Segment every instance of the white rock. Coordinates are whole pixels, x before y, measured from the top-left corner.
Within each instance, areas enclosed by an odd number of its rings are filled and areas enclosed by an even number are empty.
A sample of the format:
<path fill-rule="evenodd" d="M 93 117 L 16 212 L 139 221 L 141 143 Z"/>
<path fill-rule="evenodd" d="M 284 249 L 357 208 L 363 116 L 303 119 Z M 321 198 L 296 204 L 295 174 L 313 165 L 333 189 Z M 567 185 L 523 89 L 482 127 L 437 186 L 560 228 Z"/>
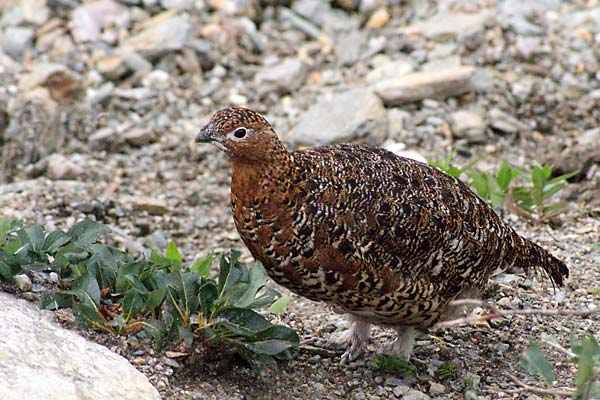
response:
<path fill-rule="evenodd" d="M 255 75 L 255 79 L 260 85 L 260 92 L 273 91 L 281 94 L 289 92 L 297 88 L 303 84 L 306 78 L 307 68 L 303 62 L 297 58 L 290 58 L 274 65 L 265 67 Z"/>
<path fill-rule="evenodd" d="M 340 92 L 328 93 L 320 97 L 318 101 L 305 112 L 290 133 L 287 139 L 294 146 L 311 146 L 345 142 L 360 138 L 364 138 L 371 143 L 378 144 L 382 142 L 386 135 L 388 127 L 387 113 L 380 99 L 367 88 L 357 88 Z"/>
<path fill-rule="evenodd" d="M 84 174 L 84 169 L 80 166 L 76 164 L 72 161 L 68 159 L 64 156 L 60 154 L 56 153 L 49 156 L 48 159 L 46 174 L 47 177 L 54 180 L 67 180 L 74 179 Z"/>
<path fill-rule="evenodd" d="M 451 114 L 452 121 L 452 127 L 454 135 L 459 138 L 464 138 L 473 141 L 485 141 L 485 133 L 486 125 L 482 115 L 476 112 L 464 110 L 460 110 Z"/>
<path fill-rule="evenodd" d="M 29 27 L 22 27 L 7 27 L 0 38 L 0 47 L 8 54 L 18 59 L 20 59 L 24 51 L 32 46 L 32 42 L 34 35 L 34 30 Z"/>
<path fill-rule="evenodd" d="M 411 62 L 407 60 L 395 60 L 376 67 L 367 74 L 366 78 L 367 82 L 372 83 L 383 79 L 396 78 L 407 74 L 413 72 L 414 69 Z"/>
<path fill-rule="evenodd" d="M 480 31 L 485 27 L 486 22 L 490 19 L 491 15 L 486 12 L 482 12 L 477 14 L 470 14 L 457 12 L 438 14 L 425 21 L 414 24 L 404 29 L 405 34 L 420 34 L 429 38 L 445 40 L 448 39 L 455 39 L 461 34 L 465 34 Z"/>
<path fill-rule="evenodd" d="M 390 143 L 386 143 L 384 147 L 386 149 L 397 155 L 405 158 L 409 158 L 420 162 L 427 163 L 427 159 L 416 150 L 407 150 L 405 144 L 400 142 L 392 142 Z"/>
<path fill-rule="evenodd" d="M 192 0 L 161 0 L 160 3 L 163 8 L 167 9 L 186 10 L 191 10 L 194 5 L 194 1 Z"/>
<path fill-rule="evenodd" d="M 120 53 L 126 53 L 131 49 L 138 52 L 143 56 L 154 57 L 169 51 L 175 51 L 183 48 L 191 31 L 192 26 L 188 18 L 183 15 L 177 15 L 174 10 L 169 10 L 155 16 L 141 25 L 141 31 L 127 39 L 118 51 Z"/>
<path fill-rule="evenodd" d="M 71 16 L 71 20 L 69 25 L 73 36 L 76 41 L 81 42 L 95 41 L 99 39 L 102 28 L 111 25 L 119 28 L 128 26 L 130 19 L 130 14 L 128 8 L 112 0 L 97 0 L 80 5 L 74 9 Z"/>
<path fill-rule="evenodd" d="M 489 121 L 491 126 L 495 129 L 507 133 L 512 133 L 512 134 L 529 130 L 529 127 L 524 123 L 518 120 L 514 117 L 498 108 L 494 108 L 489 111 L 488 116 Z"/>
<path fill-rule="evenodd" d="M 372 86 L 375 93 L 381 97 L 385 104 L 393 105 L 417 101 L 429 98 L 444 98 L 459 95 L 472 91 L 474 87 L 472 79 L 475 74 L 475 68 L 471 66 L 462 66 L 457 67 L 412 73 L 396 78 L 385 79 L 377 82 Z"/>
<path fill-rule="evenodd" d="M 27 292 L 31 290 L 32 288 L 32 282 L 28 275 L 24 274 L 20 274 L 13 277 L 17 286 L 22 292 Z"/>
<path fill-rule="evenodd" d="M 46 0 L 21 0 L 20 5 L 22 14 L 23 22 L 39 26 L 43 24 L 48 20 L 49 14 L 49 10 L 46 3 Z"/>
<path fill-rule="evenodd" d="M 167 204 L 163 201 L 159 199 L 154 198 L 145 196 L 125 196 L 121 198 L 121 203 L 125 205 L 130 205 L 133 209 L 138 210 L 142 210 L 146 211 L 150 214 L 155 215 L 161 215 L 167 212 L 168 208 Z"/>
<path fill-rule="evenodd" d="M 145 377 L 122 357 L 97 344 L 90 342 L 73 332 L 63 328 L 51 320 L 47 312 L 42 312 L 38 307 L 23 300 L 19 300 L 5 293 L 0 293 L 0 373 L 0 397 L 4 400 L 68 400 L 72 399 L 87 400 L 115 399 L 128 400 L 146 399 L 151 400 L 160 399 L 158 392 Z"/>

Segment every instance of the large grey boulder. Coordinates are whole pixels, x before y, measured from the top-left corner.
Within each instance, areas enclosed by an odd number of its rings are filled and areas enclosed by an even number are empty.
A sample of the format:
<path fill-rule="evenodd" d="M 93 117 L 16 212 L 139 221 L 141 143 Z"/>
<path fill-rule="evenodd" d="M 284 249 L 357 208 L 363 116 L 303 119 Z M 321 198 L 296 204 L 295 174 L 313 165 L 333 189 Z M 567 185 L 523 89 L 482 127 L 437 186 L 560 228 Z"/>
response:
<path fill-rule="evenodd" d="M 93 343 L 53 322 L 48 312 L 41 311 L 37 306 L 4 293 L 0 293 L 0 399 L 7 400 L 100 400 L 118 399 L 123 400 L 160 399 L 160 395 L 143 374 L 138 371 L 124 358 L 97 344 Z"/>

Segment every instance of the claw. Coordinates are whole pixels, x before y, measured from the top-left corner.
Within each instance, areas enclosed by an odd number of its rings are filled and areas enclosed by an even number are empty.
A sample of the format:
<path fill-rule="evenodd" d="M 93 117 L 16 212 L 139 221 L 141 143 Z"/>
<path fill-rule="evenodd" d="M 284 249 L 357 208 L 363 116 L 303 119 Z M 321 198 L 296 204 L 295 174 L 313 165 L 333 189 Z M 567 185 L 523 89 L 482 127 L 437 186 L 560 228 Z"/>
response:
<path fill-rule="evenodd" d="M 351 315 L 350 318 L 351 323 L 350 328 L 343 342 L 346 348 L 346 350 L 341 357 L 340 363 L 343 365 L 354 361 L 362 354 L 364 346 L 369 341 L 370 328 L 370 324 L 358 319 Z"/>

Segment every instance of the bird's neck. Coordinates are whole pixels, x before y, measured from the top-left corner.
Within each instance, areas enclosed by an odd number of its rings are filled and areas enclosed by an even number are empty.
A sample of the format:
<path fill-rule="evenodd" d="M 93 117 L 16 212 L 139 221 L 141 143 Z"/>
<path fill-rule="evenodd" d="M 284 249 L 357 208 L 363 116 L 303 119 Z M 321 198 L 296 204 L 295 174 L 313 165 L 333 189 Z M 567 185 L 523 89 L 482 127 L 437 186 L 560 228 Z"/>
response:
<path fill-rule="evenodd" d="M 259 192 L 264 188 L 273 184 L 277 184 L 278 180 L 287 178 L 292 168 L 293 159 L 291 155 L 283 145 L 279 149 L 269 152 L 269 156 L 259 160 L 253 160 L 232 158 L 232 176 L 231 189 L 233 193 L 252 192 Z"/>

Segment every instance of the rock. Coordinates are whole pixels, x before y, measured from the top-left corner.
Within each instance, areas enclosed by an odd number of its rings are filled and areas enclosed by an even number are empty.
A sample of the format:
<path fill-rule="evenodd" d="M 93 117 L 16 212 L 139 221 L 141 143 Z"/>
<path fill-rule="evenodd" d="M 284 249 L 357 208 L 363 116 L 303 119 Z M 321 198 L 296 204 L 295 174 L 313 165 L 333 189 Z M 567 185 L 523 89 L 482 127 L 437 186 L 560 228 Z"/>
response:
<path fill-rule="evenodd" d="M 128 8 L 112 0 L 98 0 L 82 4 L 75 8 L 72 13 L 69 25 L 74 40 L 81 43 L 99 40 L 101 32 L 105 27 L 118 28 L 126 28 L 130 21 L 130 13 Z"/>
<path fill-rule="evenodd" d="M 307 67 L 302 61 L 297 58 L 289 58 L 277 64 L 265 67 L 255 75 L 255 80 L 259 85 L 259 92 L 264 93 L 273 91 L 279 94 L 287 93 L 296 89 L 302 85 L 306 79 Z"/>
<path fill-rule="evenodd" d="M 14 275 L 14 279 L 15 283 L 19 289 L 19 290 L 23 292 L 27 292 L 31 290 L 33 285 L 31 280 L 28 275 L 24 274 L 20 274 L 15 276 Z"/>
<path fill-rule="evenodd" d="M 562 143 L 558 144 L 550 151 L 544 151 L 540 156 L 544 164 L 553 165 L 553 175 L 557 176 L 567 173 L 578 171 L 577 175 L 573 178 L 576 182 L 585 179 L 590 179 L 589 171 L 593 171 L 593 167 L 600 165 L 600 128 L 594 128 L 584 132 L 572 142 L 568 143 Z"/>
<path fill-rule="evenodd" d="M 23 52 L 27 49 L 31 48 L 34 35 L 34 30 L 29 27 L 7 27 L 0 38 L 0 47 L 8 54 L 17 59 L 21 59 Z"/>
<path fill-rule="evenodd" d="M 168 211 L 168 207 L 166 203 L 162 200 L 145 196 L 126 196 L 121 199 L 121 203 L 130 204 L 134 210 L 141 210 L 146 211 L 150 214 L 155 215 L 160 215 L 164 214 Z"/>
<path fill-rule="evenodd" d="M 397 78 L 413 72 L 414 68 L 411 62 L 407 60 L 394 60 L 383 64 L 376 67 L 367 74 L 366 78 L 367 82 L 372 83 L 381 80 L 386 79 Z"/>
<path fill-rule="evenodd" d="M 473 142 L 484 142 L 486 138 L 485 133 L 486 125 L 482 117 L 479 113 L 465 110 L 460 110 L 451 114 L 453 134 L 458 138 L 463 138 Z"/>
<path fill-rule="evenodd" d="M 187 10 L 191 10 L 194 5 L 194 0 L 161 0 L 160 2 L 161 6 L 165 9 Z"/>
<path fill-rule="evenodd" d="M 363 31 L 356 29 L 346 31 L 337 33 L 335 37 L 335 52 L 337 60 L 340 65 L 349 66 L 357 62 L 363 54 L 363 49 L 367 42 L 367 34 Z"/>
<path fill-rule="evenodd" d="M 488 116 L 489 122 L 491 127 L 499 131 L 506 133 L 514 134 L 520 132 L 529 131 L 529 127 L 515 118 L 503 111 L 497 108 L 494 108 L 489 111 Z"/>
<path fill-rule="evenodd" d="M 419 391 L 415 390 L 410 390 L 408 393 L 404 394 L 401 398 L 401 400 L 429 400 L 430 398 L 429 396 Z"/>
<path fill-rule="evenodd" d="M 0 0 L 0 26 L 8 26 L 31 25 L 38 26 L 43 24 L 48 20 L 49 14 L 49 10 L 46 4 L 46 0 L 24 0 L 16 1 L 6 0 L 2 1 Z"/>
<path fill-rule="evenodd" d="M 394 377 L 391 377 L 386 379 L 384 385 L 387 386 L 402 386 L 406 388 L 406 392 L 407 391 L 410 389 L 406 386 L 403 386 L 404 383 L 406 383 L 402 380 Z"/>
<path fill-rule="evenodd" d="M 385 104 L 389 105 L 400 104 L 422 100 L 428 98 L 443 98 L 460 95 L 474 90 L 474 85 L 472 79 L 475 74 L 475 68 L 471 66 L 462 66 L 459 67 L 412 73 L 398 78 L 392 78 L 379 81 L 373 85 L 374 92 L 381 97 Z"/>
<path fill-rule="evenodd" d="M 154 131 L 152 129 L 146 128 L 135 127 L 126 131 L 123 136 L 126 142 L 132 145 L 137 146 L 143 146 L 153 142 L 156 138 Z"/>
<path fill-rule="evenodd" d="M 64 156 L 60 154 L 53 154 L 48 157 L 47 161 L 46 176 L 53 180 L 71 180 L 76 178 L 84 174 L 84 169 L 80 166 L 76 164 L 72 161 L 68 159 Z"/>
<path fill-rule="evenodd" d="M 436 382 L 431 382 L 430 384 L 429 393 L 434 396 L 439 395 L 445 393 L 446 389 L 447 388 L 443 385 Z"/>
<path fill-rule="evenodd" d="M 407 386 L 403 385 L 399 385 L 395 387 L 394 386 L 393 391 L 394 395 L 398 397 L 399 399 L 402 395 L 402 398 L 404 398 L 404 395 L 408 393 L 410 390 L 411 389 Z"/>
<path fill-rule="evenodd" d="M 77 399 L 88 400 L 117 398 L 125 400 L 150 399 L 160 399 L 159 394 L 143 374 L 138 371 L 122 357 L 97 344 L 88 341 L 74 332 L 64 329 L 50 319 L 48 312 L 41 311 L 37 306 L 0 292 L 0 373 L 1 388 L 3 400 L 50 400 Z"/>
<path fill-rule="evenodd" d="M 153 57 L 166 53 L 164 52 L 181 50 L 184 46 L 193 27 L 186 16 L 181 15 L 177 15 L 173 9 L 156 15 L 152 18 L 144 22 L 140 26 L 140 32 L 127 39 L 117 51 L 121 53 L 126 53 L 130 50 L 138 51 L 143 57 Z"/>
<path fill-rule="evenodd" d="M 449 13 L 437 14 L 428 20 L 411 25 L 403 30 L 405 34 L 420 34 L 426 37 L 439 40 L 454 40 L 460 35 L 470 34 L 481 31 L 485 26 L 491 15 L 486 12 L 482 12 L 477 14 L 471 14 L 456 12 Z"/>
<path fill-rule="evenodd" d="M 383 7 L 376 10 L 369 18 L 365 26 L 368 29 L 379 29 L 386 25 L 390 20 L 390 15 L 386 8 Z"/>
<path fill-rule="evenodd" d="M 412 159 L 420 162 L 427 163 L 426 158 L 418 152 L 414 150 L 407 150 L 405 144 L 400 142 L 391 142 L 384 144 L 384 148 L 390 151 L 399 156 Z"/>
<path fill-rule="evenodd" d="M 367 88 L 357 88 L 340 92 L 328 93 L 321 96 L 318 101 L 305 112 L 290 133 L 287 139 L 293 146 L 312 146 L 352 141 L 352 140 L 362 138 L 374 144 L 378 144 L 382 142 L 387 132 L 388 125 L 387 114 L 380 99 Z"/>

